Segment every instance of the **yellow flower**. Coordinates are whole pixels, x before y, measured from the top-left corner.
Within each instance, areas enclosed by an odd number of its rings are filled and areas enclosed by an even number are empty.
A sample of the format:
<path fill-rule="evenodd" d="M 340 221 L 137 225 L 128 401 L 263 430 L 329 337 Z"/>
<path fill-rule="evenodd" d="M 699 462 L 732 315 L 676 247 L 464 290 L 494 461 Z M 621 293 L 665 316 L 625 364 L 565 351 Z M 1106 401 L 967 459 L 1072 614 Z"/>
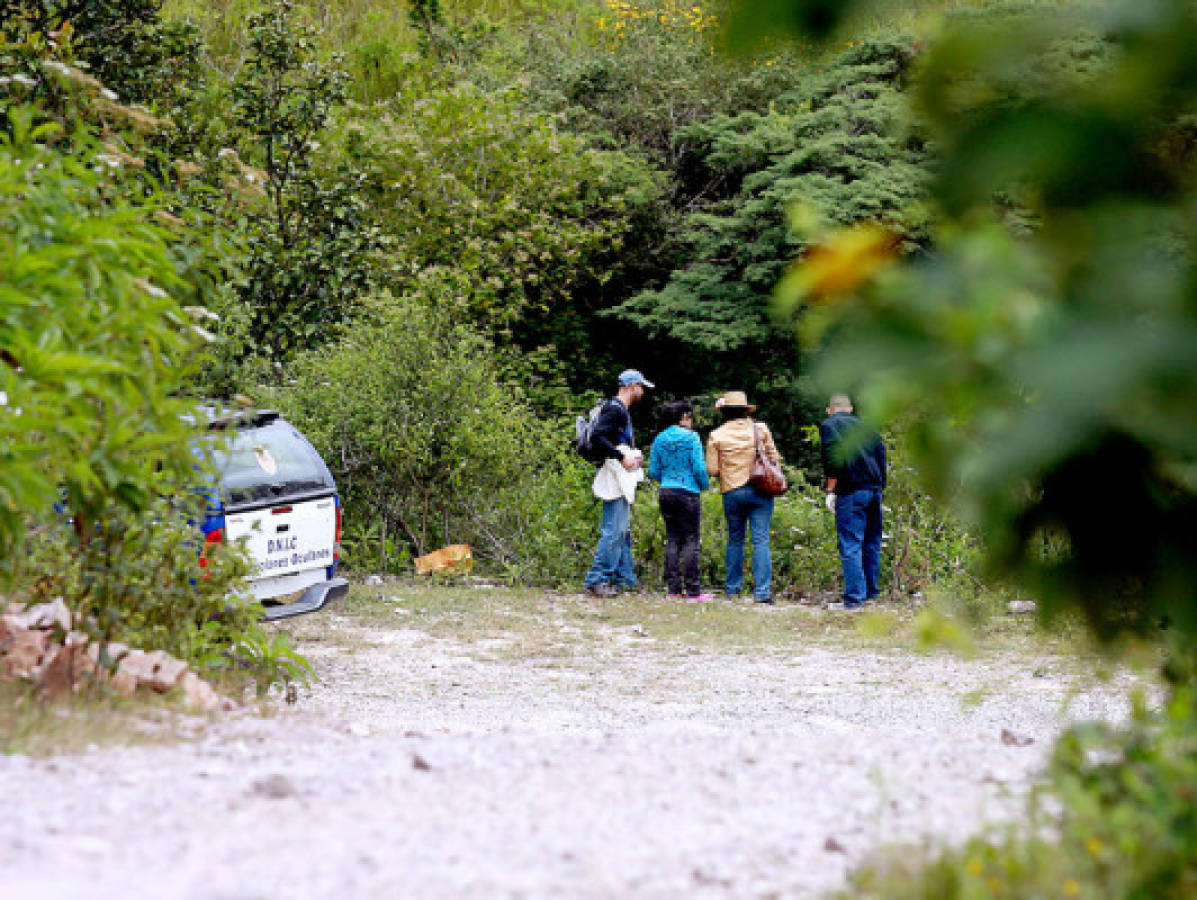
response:
<path fill-rule="evenodd" d="M 1065 880 L 1062 886 L 1063 893 L 1067 896 L 1078 896 L 1080 892 L 1080 884 L 1074 879 L 1070 878 Z"/>
<path fill-rule="evenodd" d="M 1104 846 L 1100 839 L 1096 837 L 1091 837 L 1085 842 L 1085 846 L 1088 852 L 1092 855 L 1098 855 L 1103 851 Z"/>
<path fill-rule="evenodd" d="M 982 861 L 978 858 L 974 857 L 969 859 L 966 865 L 966 871 L 973 876 L 980 876 L 984 869 Z"/>

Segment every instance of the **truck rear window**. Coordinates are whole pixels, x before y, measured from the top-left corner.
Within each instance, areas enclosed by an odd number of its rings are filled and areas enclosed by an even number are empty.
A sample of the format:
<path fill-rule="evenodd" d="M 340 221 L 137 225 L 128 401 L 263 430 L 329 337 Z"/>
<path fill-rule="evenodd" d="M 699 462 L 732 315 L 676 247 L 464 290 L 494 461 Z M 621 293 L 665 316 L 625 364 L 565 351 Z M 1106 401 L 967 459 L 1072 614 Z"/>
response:
<path fill-rule="evenodd" d="M 262 427 L 236 431 L 227 445 L 217 447 L 214 456 L 217 470 L 220 474 L 220 492 L 225 504 L 239 504 L 286 497 L 335 487 L 329 471 L 311 445 L 291 426 L 282 421 Z"/>

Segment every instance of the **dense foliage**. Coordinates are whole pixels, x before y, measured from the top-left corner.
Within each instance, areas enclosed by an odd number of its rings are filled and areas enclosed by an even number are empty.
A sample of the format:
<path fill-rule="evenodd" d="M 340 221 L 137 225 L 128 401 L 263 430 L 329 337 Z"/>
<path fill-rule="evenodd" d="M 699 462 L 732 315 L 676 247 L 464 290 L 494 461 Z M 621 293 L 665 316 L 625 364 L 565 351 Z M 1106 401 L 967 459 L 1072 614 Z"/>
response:
<path fill-rule="evenodd" d="M 376 558 L 360 545 L 371 531 L 385 553 L 387 536 L 406 550 L 390 554 L 392 563 L 405 569 L 409 558 L 454 542 L 468 541 L 482 557 L 499 566 L 528 567 L 531 558 L 523 545 L 527 518 L 545 498 L 539 486 L 574 463 L 547 424 L 538 423 L 519 392 L 500 383 L 490 341 L 468 326 L 453 323 L 448 311 L 431 309 L 415 301 L 379 300 L 379 322 L 360 326 L 337 343 L 299 358 L 297 383 L 277 392 L 278 402 L 336 469 L 347 508 L 369 512 L 351 519 L 347 539 L 350 561 L 372 566 Z M 562 492 L 581 493 L 572 483 Z"/>
<path fill-rule="evenodd" d="M 37 596 L 67 596 L 92 637 L 161 646 L 198 661 L 223 642 L 226 647 L 249 627 L 253 614 L 231 599 L 246 568 L 235 552 L 214 556 L 206 580 L 197 584 L 195 521 L 203 517 L 204 498 L 194 491 L 205 464 L 194 452 L 198 439 L 192 404 L 180 396 L 207 340 L 205 309 L 181 307 L 173 295 L 185 292 L 186 258 L 172 254 L 176 241 L 163 223 L 161 198 L 128 199 L 119 161 L 84 135 L 72 137 L 67 154 L 46 143 L 62 137 L 53 125 L 32 126 L 33 108 L 9 108 L 10 134 L 0 138 L 0 344 L 0 578 L 29 588 Z"/>
<path fill-rule="evenodd" d="M 927 178 L 926 155 L 921 141 L 904 130 L 904 101 L 900 91 L 913 54 L 911 40 L 865 39 L 797 80 L 765 113 L 744 112 L 734 116 L 721 115 L 681 130 L 693 157 L 691 177 L 713 186 L 706 203 L 685 218 L 681 238 L 684 248 L 664 287 L 639 292 L 611 313 L 679 346 L 682 358 L 694 361 L 680 374 L 706 388 L 733 382 L 747 386 L 786 444 L 799 447 L 799 425 L 792 412 L 797 405 L 808 424 L 824 404 L 798 381 L 803 370 L 790 323 L 771 314 L 772 289 L 807 244 L 787 223 L 796 214 L 844 226 L 863 220 L 886 223 L 907 252 L 915 252 L 927 239 L 927 212 L 922 203 Z"/>

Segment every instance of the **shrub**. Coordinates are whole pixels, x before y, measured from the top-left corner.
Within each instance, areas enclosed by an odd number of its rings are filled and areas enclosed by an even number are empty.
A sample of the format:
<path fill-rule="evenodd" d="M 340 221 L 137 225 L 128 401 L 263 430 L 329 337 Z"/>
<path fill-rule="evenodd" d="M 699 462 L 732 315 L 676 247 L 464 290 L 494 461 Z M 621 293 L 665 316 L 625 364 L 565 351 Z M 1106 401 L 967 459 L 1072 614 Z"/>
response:
<path fill-rule="evenodd" d="M 15 588 L 14 597 L 61 596 L 84 617 L 85 626 L 98 639 L 166 650 L 209 667 L 252 627 L 256 608 L 229 599 L 247 568 L 237 553 L 218 550 L 201 578 L 196 523 L 203 518 L 205 501 L 195 490 L 204 478 L 192 403 L 182 396 L 207 335 L 193 320 L 207 321 L 202 310 L 181 308 L 174 296 L 189 291 L 184 277 L 192 263 L 158 221 L 160 198 L 126 191 L 110 153 L 79 133 L 65 142 L 52 126 L 31 127 L 38 110 L 16 107 L 8 110 L 14 134 L 0 137 L 0 304 L 0 584 Z"/>
<path fill-rule="evenodd" d="M 163 483 L 175 499 L 154 501 L 146 510 L 134 512 L 113 503 L 103 510 L 84 540 L 70 521 L 34 530 L 25 553 L 8 563 L 10 581 L 17 587 L 16 596 L 30 598 L 62 596 L 82 618 L 82 626 L 94 639 L 105 642 L 116 641 L 138 648 L 161 649 L 209 670 L 227 667 L 230 649 L 253 629 L 261 608 L 243 594 L 243 579 L 251 567 L 241 551 L 222 545 L 204 547 L 204 567 L 200 566 L 201 538 L 194 522 L 203 516 L 206 500 L 192 489 L 178 490 Z"/>
<path fill-rule="evenodd" d="M 380 243 L 377 231 L 368 224 L 360 174 L 349 166 L 321 167 L 320 145 L 333 110 L 345 100 L 348 78 L 336 56 L 326 64 L 316 57 L 315 29 L 295 23 L 291 0 L 278 0 L 270 8 L 249 18 L 249 55 L 232 84 L 234 118 L 247 136 L 248 158 L 261 167 L 258 188 L 264 192 L 264 202 L 247 215 L 245 271 L 238 287 L 247 315 L 247 341 L 251 349 L 276 361 L 299 349 L 315 346 L 329 338 L 330 328 L 346 320 L 371 280 L 370 256 Z"/>
<path fill-rule="evenodd" d="M 276 401 L 310 437 L 334 471 L 346 505 L 346 517 L 355 559 L 364 562 L 379 555 L 367 544 L 362 523 L 377 523 L 379 539 L 394 539 L 399 562 L 405 552 L 418 556 L 447 543 L 469 542 L 483 563 L 523 571 L 545 553 L 525 550 L 520 540 L 541 510 L 531 509 L 527 496 L 544 496 L 543 482 L 569 478 L 571 466 L 561 434 L 536 418 L 517 390 L 501 382 L 490 342 L 466 325 L 454 324 L 446 311 L 428 308 L 412 299 L 380 299 L 377 323 L 358 326 L 329 348 L 299 356 L 294 365 L 295 384 L 277 392 Z"/>
<path fill-rule="evenodd" d="M 61 498 L 69 510 L 83 544 L 113 506 L 137 513 L 148 509 L 162 479 L 184 482 L 192 475 L 194 427 L 185 422 L 190 404 L 176 396 L 196 364 L 204 333 L 170 294 L 182 284 L 166 231 L 155 222 L 156 203 L 114 198 L 118 187 L 106 175 L 111 161 L 99 147 L 79 136 L 69 156 L 39 143 L 53 132 L 49 126 L 31 130 L 34 111 L 17 109 L 11 113 L 16 130 L 10 139 L 0 134 L 0 254 L 7 262 L 0 272 L 0 528 L 0 546 L 6 553 L 21 540 L 27 520 L 46 521 Z"/>

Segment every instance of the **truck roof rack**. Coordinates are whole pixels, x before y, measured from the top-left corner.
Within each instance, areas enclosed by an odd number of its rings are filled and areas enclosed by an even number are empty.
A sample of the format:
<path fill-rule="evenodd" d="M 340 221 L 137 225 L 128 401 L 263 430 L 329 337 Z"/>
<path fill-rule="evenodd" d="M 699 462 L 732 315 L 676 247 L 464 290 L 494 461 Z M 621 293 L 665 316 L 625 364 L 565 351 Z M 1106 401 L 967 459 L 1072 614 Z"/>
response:
<path fill-rule="evenodd" d="M 222 409 L 211 406 L 201 406 L 196 409 L 206 420 L 207 429 L 215 431 L 238 428 L 261 427 L 271 424 L 281 418 L 280 412 L 273 409 Z"/>

